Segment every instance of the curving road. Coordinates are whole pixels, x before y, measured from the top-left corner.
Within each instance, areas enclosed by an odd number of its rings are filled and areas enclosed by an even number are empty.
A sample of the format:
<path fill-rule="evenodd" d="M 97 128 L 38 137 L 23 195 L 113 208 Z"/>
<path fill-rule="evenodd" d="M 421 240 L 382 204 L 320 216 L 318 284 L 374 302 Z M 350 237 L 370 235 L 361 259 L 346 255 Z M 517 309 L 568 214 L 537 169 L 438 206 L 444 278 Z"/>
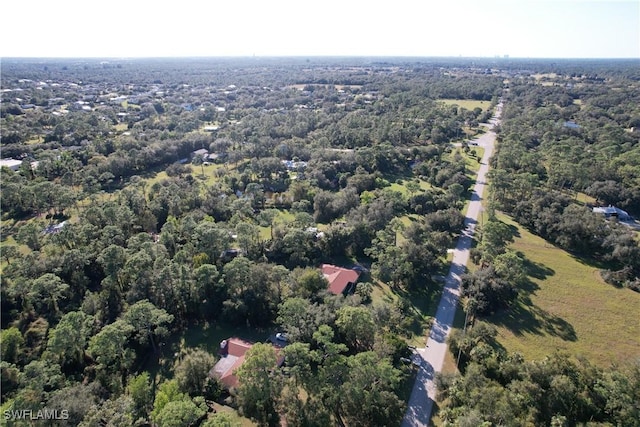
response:
<path fill-rule="evenodd" d="M 489 160 L 493 152 L 496 135 L 491 129 L 499 123 L 502 107 L 502 101 L 497 105 L 494 117 L 490 121 L 489 130 L 473 141 L 485 149 L 465 219 L 465 229 L 460 237 L 454 250 L 452 263 L 448 274 L 445 280 L 445 285 L 430 334 L 425 348 L 416 348 L 413 361 L 420 366 L 408 405 L 407 411 L 402 423 L 402 427 L 411 427 L 428 426 L 435 399 L 436 389 L 434 382 L 435 374 L 441 371 L 447 349 L 446 341 L 452 326 L 460 292 L 459 288 L 461 276 L 465 271 L 478 218 L 482 209 L 482 196 L 485 186 L 485 178 L 489 168 Z"/>

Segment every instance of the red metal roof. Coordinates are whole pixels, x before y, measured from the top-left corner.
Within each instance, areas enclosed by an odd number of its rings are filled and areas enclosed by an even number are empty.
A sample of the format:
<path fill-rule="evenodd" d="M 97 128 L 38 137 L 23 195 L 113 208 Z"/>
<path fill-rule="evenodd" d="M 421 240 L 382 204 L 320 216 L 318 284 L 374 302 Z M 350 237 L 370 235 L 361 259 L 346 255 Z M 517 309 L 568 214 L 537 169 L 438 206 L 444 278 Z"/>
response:
<path fill-rule="evenodd" d="M 221 343 L 220 353 L 221 357 L 214 367 L 212 373 L 219 378 L 222 383 L 228 388 L 237 387 L 238 381 L 234 371 L 243 364 L 246 352 L 251 348 L 253 344 L 238 338 L 229 338 Z"/>
<path fill-rule="evenodd" d="M 230 338 L 222 342 L 220 352 L 221 357 L 212 370 L 210 374 L 219 378 L 226 388 L 230 388 L 237 387 L 238 383 L 238 379 L 234 372 L 244 363 L 246 353 L 254 344 L 238 338 Z M 280 348 L 275 348 L 277 358 L 277 366 L 281 366 L 284 360 L 284 356 L 280 352 Z"/>
<path fill-rule="evenodd" d="M 321 269 L 324 276 L 329 283 L 328 290 L 334 294 L 342 294 L 350 283 L 356 283 L 359 277 L 360 273 L 357 271 L 328 264 L 322 264 Z"/>
<path fill-rule="evenodd" d="M 227 341 L 227 354 L 238 357 L 244 356 L 245 353 L 251 348 L 253 344 L 238 338 L 229 338 Z"/>

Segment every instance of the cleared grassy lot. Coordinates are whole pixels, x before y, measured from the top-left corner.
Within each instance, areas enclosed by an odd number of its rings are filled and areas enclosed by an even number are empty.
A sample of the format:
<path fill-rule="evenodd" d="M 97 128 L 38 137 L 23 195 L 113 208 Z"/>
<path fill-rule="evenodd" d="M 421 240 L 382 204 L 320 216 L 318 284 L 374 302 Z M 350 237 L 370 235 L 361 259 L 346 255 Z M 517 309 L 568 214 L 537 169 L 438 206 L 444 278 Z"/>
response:
<path fill-rule="evenodd" d="M 405 196 L 409 196 L 413 194 L 418 192 L 422 192 L 433 188 L 429 182 L 419 179 L 405 179 L 397 180 L 389 185 L 389 189 L 402 193 Z M 410 188 L 412 186 L 415 188 Z M 406 185 L 409 184 L 409 187 Z"/>
<path fill-rule="evenodd" d="M 589 265 L 527 231 L 505 216 L 500 216 L 501 220 L 517 228 L 517 233 L 512 248 L 523 253 L 528 261 L 530 284 L 522 291 L 516 305 L 509 310 L 495 315 L 487 319 L 498 327 L 498 340 L 509 352 L 518 351 L 527 359 L 540 359 L 557 349 L 566 351 L 575 356 L 583 356 L 601 367 L 606 367 L 613 363 L 623 363 L 640 356 L 640 294 L 627 289 L 619 289 L 605 283 L 600 277 L 598 268 Z"/>
<path fill-rule="evenodd" d="M 457 105 L 468 110 L 473 110 L 476 108 L 480 108 L 484 111 L 488 110 L 491 104 L 491 101 L 483 101 L 460 99 L 440 99 L 437 101 L 445 103 L 445 105 Z"/>

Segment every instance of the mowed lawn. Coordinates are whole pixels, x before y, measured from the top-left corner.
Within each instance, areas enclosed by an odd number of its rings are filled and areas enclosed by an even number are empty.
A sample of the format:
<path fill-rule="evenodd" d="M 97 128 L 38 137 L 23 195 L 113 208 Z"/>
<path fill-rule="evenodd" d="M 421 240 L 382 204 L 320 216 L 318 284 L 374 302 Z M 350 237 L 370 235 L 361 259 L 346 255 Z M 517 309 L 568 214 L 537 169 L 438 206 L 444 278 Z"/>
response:
<path fill-rule="evenodd" d="M 461 99 L 440 99 L 437 101 L 442 102 L 446 105 L 457 105 L 462 108 L 469 110 L 473 110 L 476 108 L 480 108 L 484 111 L 488 110 L 491 105 L 491 101 L 484 101 Z"/>
<path fill-rule="evenodd" d="M 556 350 L 566 351 L 575 356 L 584 356 L 601 367 L 607 367 L 613 363 L 624 363 L 640 356 L 640 293 L 606 284 L 601 278 L 597 267 L 590 266 L 518 226 L 518 234 L 511 248 L 523 253 L 529 262 L 529 269 L 534 275 L 529 286 L 522 290 L 517 305 L 507 311 L 495 315 L 488 319 L 498 327 L 498 340 L 509 352 L 518 351 L 529 360 L 540 359 Z M 515 222 L 502 215 L 500 219 L 511 225 L 517 226 Z"/>

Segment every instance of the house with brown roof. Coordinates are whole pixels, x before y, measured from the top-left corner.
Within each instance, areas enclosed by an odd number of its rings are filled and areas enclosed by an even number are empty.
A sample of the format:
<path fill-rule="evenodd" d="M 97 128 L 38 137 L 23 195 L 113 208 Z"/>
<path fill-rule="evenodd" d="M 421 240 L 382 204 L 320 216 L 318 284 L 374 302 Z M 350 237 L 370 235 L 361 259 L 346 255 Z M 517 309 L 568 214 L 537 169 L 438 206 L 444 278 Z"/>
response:
<path fill-rule="evenodd" d="M 344 268 L 329 264 L 322 264 L 321 267 L 322 274 L 329 283 L 328 291 L 337 295 L 341 294 L 346 295 L 354 292 L 355 290 L 356 283 L 360 275 L 358 271 L 351 269 Z"/>
<path fill-rule="evenodd" d="M 246 352 L 254 345 L 239 338 L 230 338 L 220 342 L 220 358 L 211 371 L 210 375 L 217 377 L 226 388 L 236 387 L 238 383 L 238 379 L 235 375 L 235 370 L 243 364 Z"/>
<path fill-rule="evenodd" d="M 244 363 L 246 353 L 253 345 L 253 343 L 234 337 L 221 341 L 219 353 L 220 358 L 208 375 L 219 379 L 223 386 L 227 389 L 238 387 L 238 379 L 234 372 Z M 275 334 L 275 339 L 272 343 L 276 349 L 277 361 L 277 367 L 281 367 L 284 362 L 284 356 L 280 353 L 280 349 L 286 345 L 286 337 L 281 334 Z"/>

